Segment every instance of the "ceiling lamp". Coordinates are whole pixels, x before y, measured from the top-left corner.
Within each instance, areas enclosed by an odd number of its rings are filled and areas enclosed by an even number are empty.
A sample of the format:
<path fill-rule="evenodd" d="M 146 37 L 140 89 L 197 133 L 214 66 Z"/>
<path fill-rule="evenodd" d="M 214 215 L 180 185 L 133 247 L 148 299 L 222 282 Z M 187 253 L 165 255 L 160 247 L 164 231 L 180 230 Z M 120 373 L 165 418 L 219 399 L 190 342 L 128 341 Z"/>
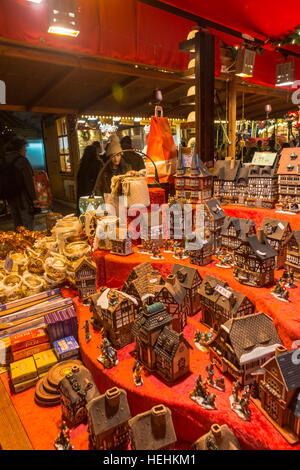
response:
<path fill-rule="evenodd" d="M 28 1 L 34 3 L 39 4 L 43 1 L 41 0 L 28 0 Z"/>
<path fill-rule="evenodd" d="M 276 87 L 292 86 L 294 82 L 294 61 L 292 60 L 290 61 L 283 62 L 281 63 L 277 63 L 276 72 Z"/>
<path fill-rule="evenodd" d="M 255 63 L 256 53 L 254 50 L 240 47 L 237 54 L 236 69 L 235 75 L 241 77 L 245 78 L 249 77 L 253 77 L 254 67 Z"/>
<path fill-rule="evenodd" d="M 49 26 L 48 32 L 54 34 L 72 37 L 77 37 L 80 33 L 79 29 L 78 14 L 78 0 L 48 0 L 48 4 Z"/>

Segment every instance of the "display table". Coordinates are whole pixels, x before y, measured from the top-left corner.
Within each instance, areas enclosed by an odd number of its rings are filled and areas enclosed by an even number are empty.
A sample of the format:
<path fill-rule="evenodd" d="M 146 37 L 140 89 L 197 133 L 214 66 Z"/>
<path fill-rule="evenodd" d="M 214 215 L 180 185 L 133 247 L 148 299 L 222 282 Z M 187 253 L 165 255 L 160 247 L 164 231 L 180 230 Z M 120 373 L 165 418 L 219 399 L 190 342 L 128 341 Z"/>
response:
<path fill-rule="evenodd" d="M 225 376 L 226 392 L 209 389 L 217 395 L 216 402 L 217 409 L 213 411 L 204 410 L 190 399 L 189 395 L 199 374 L 206 378 L 206 367 L 209 363 L 208 354 L 194 347 L 193 338 L 196 329 L 207 330 L 200 322 L 200 314 L 188 319 L 188 324 L 184 331 L 184 335 L 193 347 L 190 364 L 191 373 L 172 385 L 165 384 L 156 374 L 149 374 L 143 369 L 144 386 L 135 387 L 132 375 L 132 368 L 135 360 L 132 355 L 134 344 L 130 344 L 118 352 L 119 364 L 108 371 L 96 360 L 100 353 L 99 346 L 102 340 L 100 332 L 92 330 L 92 340 L 86 344 L 83 326 L 86 319 L 91 320 L 91 314 L 89 308 L 82 305 L 81 301 L 75 296 L 74 301 L 78 318 L 79 336 L 82 358 L 86 366 L 91 370 L 100 393 L 113 386 L 117 386 L 126 390 L 131 411 L 133 415 L 147 410 L 153 406 L 162 403 L 171 407 L 177 439 L 183 443 L 177 448 L 189 448 L 184 442 L 192 443 L 208 430 L 213 423 L 226 424 L 234 431 L 243 449 L 300 449 L 300 445 L 291 447 L 251 402 L 250 407 L 252 414 L 251 422 L 244 422 L 230 409 L 229 398 L 232 388 L 232 381 Z M 215 261 L 209 265 L 198 269 L 203 278 L 207 272 L 227 281 L 231 287 L 247 295 L 256 304 L 256 311 L 262 311 L 272 317 L 284 345 L 290 348 L 293 341 L 300 338 L 300 315 L 297 308 L 300 304 L 300 287 L 290 290 L 291 303 L 285 303 L 273 297 L 269 289 L 260 289 L 242 285 L 233 279 L 233 269 L 224 269 L 217 267 Z M 60 407 L 48 408 L 40 408 L 34 402 L 34 388 L 17 395 L 11 394 L 12 401 L 22 421 L 24 427 L 34 448 L 39 449 L 51 449 L 61 422 Z M 154 268 L 159 270 L 164 277 L 171 272 L 174 262 L 190 266 L 189 260 L 180 261 L 174 258 L 172 254 L 164 254 L 164 260 L 152 260 L 149 256 L 136 253 L 127 257 L 111 255 L 107 252 L 95 252 L 94 259 L 101 269 L 100 284 L 120 288 L 133 267 L 146 261 L 150 261 Z M 226 213 L 235 217 L 250 217 L 259 225 L 265 216 L 281 219 L 289 220 L 293 229 L 300 229 L 300 216 L 293 216 L 260 209 L 248 211 L 245 207 L 225 206 Z M 88 449 L 86 425 L 81 425 L 72 431 L 72 442 L 76 449 Z M 8 377 L 5 373 L 1 378 L 10 394 Z M 280 277 L 282 270 L 275 274 L 276 280 Z M 220 373 L 216 368 L 216 377 L 221 377 Z"/>

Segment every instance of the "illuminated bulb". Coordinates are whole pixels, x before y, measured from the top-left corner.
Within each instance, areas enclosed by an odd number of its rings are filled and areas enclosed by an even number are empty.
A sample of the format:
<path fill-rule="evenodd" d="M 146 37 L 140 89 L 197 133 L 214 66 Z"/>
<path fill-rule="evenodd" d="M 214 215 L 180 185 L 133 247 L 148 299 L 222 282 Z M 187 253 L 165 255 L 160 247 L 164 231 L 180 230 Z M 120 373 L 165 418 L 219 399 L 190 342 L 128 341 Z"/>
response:
<path fill-rule="evenodd" d="M 48 32 L 49 33 L 59 35 L 72 37 L 76 37 L 79 35 L 80 31 L 74 29 L 56 26 L 54 25 L 53 25 L 49 27 Z"/>
<path fill-rule="evenodd" d="M 39 4 L 43 1 L 41 0 L 28 0 L 28 1 L 34 3 Z"/>

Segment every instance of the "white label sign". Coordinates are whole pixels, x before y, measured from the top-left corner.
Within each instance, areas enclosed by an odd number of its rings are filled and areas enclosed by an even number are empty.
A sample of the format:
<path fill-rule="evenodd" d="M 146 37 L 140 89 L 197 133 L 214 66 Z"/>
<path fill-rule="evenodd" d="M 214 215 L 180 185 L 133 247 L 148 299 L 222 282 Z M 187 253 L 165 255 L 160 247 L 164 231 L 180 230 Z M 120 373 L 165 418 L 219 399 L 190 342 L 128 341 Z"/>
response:
<path fill-rule="evenodd" d="M 215 290 L 228 299 L 232 296 L 232 292 L 231 292 L 223 287 L 217 284 L 215 287 Z"/>

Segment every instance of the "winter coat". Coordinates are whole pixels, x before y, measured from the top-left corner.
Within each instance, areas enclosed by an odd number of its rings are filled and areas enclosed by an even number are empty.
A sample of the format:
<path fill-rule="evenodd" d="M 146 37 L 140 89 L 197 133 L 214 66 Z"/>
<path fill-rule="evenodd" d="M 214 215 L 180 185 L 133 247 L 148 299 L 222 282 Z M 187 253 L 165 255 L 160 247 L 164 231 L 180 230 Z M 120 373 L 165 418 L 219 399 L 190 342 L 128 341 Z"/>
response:
<path fill-rule="evenodd" d="M 33 170 L 31 165 L 28 159 L 20 154 L 16 151 L 12 151 L 5 154 L 5 159 L 7 163 L 12 162 L 17 156 L 19 157 L 14 164 L 14 168 L 18 169 L 18 173 L 22 179 L 22 181 L 20 181 L 20 185 L 23 189 L 16 194 L 12 201 L 20 204 L 20 206 L 27 202 L 31 206 L 33 205 L 33 201 L 37 199 L 33 176 Z"/>
<path fill-rule="evenodd" d="M 117 169 L 114 169 L 112 163 L 110 162 L 101 175 L 101 171 L 99 172 L 96 183 L 94 189 L 95 195 L 99 196 L 102 195 L 102 196 L 106 193 L 111 193 L 111 180 L 113 176 L 121 175 L 127 173 L 129 169 L 122 157 Z"/>
<path fill-rule="evenodd" d="M 124 152 L 123 157 L 130 170 L 139 171 L 142 169 L 145 169 L 145 164 L 143 159 L 141 155 L 132 150 L 133 151 L 128 151 Z"/>
<path fill-rule="evenodd" d="M 102 162 L 99 159 L 87 160 L 82 157 L 82 161 L 81 161 L 77 176 L 77 195 L 78 201 L 81 196 L 89 196 L 93 191 L 94 186 L 99 172 L 102 166 Z"/>

